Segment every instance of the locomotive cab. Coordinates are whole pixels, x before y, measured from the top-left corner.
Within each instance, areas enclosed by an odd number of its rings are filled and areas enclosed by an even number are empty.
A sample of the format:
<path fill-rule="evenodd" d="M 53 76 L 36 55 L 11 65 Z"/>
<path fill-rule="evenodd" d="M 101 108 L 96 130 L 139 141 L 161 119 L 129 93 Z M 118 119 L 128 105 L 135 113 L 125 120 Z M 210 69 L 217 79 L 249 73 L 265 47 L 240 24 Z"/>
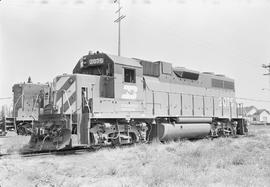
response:
<path fill-rule="evenodd" d="M 78 77 L 78 81 L 77 85 L 82 83 L 86 81 L 88 85 L 92 84 L 91 90 L 93 89 L 95 93 L 92 95 L 91 102 L 93 102 L 93 112 L 92 110 L 93 115 L 105 115 L 105 113 L 107 117 L 114 117 L 111 115 L 120 114 L 124 118 L 129 118 L 131 112 L 143 113 L 143 88 L 142 67 L 138 60 L 101 53 L 96 53 L 94 54 L 90 54 L 80 59 L 73 71 L 73 73 Z M 88 81 L 89 77 L 95 77 L 94 82 Z M 84 90 L 85 95 L 89 95 L 85 88 Z M 81 84 L 81 89 L 83 86 Z M 95 97 L 96 99 L 92 98 Z"/>
<path fill-rule="evenodd" d="M 99 76 L 100 78 L 100 96 L 103 97 L 110 98 L 114 98 L 114 67 L 113 63 L 105 54 L 101 53 L 92 54 L 90 53 L 91 54 L 82 57 L 79 61 L 75 67 L 73 71 L 73 74 L 81 74 Z"/>

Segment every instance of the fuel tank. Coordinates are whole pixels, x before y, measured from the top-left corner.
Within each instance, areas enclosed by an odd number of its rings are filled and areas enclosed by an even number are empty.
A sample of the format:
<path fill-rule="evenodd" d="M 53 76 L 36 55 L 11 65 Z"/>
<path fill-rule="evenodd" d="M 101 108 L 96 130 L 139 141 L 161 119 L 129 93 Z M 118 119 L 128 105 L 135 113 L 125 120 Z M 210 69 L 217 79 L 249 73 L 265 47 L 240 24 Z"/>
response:
<path fill-rule="evenodd" d="M 209 123 L 191 123 L 183 124 L 175 123 L 177 124 L 164 123 L 160 123 L 158 126 L 157 133 L 160 140 L 160 141 L 164 141 L 180 139 L 187 138 L 199 138 L 207 136 L 209 134 L 211 127 Z"/>

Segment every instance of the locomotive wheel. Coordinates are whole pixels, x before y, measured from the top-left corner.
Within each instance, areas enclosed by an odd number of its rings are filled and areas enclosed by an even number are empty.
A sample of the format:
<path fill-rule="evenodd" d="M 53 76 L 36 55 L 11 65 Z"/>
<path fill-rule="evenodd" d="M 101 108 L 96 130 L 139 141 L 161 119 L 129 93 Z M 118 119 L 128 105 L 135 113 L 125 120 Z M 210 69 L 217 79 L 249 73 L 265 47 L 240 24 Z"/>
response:
<path fill-rule="evenodd" d="M 224 135 L 225 136 L 227 137 L 232 135 L 232 129 L 230 127 L 226 127 L 223 129 Z"/>
<path fill-rule="evenodd" d="M 20 135 L 25 135 L 26 133 L 26 131 L 24 127 L 23 126 L 19 126 L 17 129 L 17 134 Z"/>
<path fill-rule="evenodd" d="M 33 134 L 32 133 L 32 124 L 30 123 L 19 123 L 17 126 L 17 134 L 20 135 L 25 135 L 25 136 Z"/>
<path fill-rule="evenodd" d="M 137 141 L 137 137 L 135 133 L 130 133 L 131 141 L 131 143 L 136 143 Z"/>
<path fill-rule="evenodd" d="M 218 131 L 218 136 L 220 136 L 227 137 L 232 135 L 232 129 L 229 127 L 225 127 L 223 128 L 219 128 Z"/>
<path fill-rule="evenodd" d="M 130 140 L 128 143 L 127 140 L 125 140 L 124 141 L 123 136 L 119 135 L 120 136 L 116 135 L 113 137 L 115 138 L 111 138 L 111 141 L 113 145 L 119 145 L 129 143 L 133 143 L 132 144 L 137 142 L 137 137 L 135 133 L 130 133 L 129 136 L 126 135 L 127 138 L 128 136 Z"/>
<path fill-rule="evenodd" d="M 112 145 L 116 146 L 121 144 L 120 141 L 121 141 L 119 137 L 114 137 L 116 138 L 112 138 L 111 141 Z"/>

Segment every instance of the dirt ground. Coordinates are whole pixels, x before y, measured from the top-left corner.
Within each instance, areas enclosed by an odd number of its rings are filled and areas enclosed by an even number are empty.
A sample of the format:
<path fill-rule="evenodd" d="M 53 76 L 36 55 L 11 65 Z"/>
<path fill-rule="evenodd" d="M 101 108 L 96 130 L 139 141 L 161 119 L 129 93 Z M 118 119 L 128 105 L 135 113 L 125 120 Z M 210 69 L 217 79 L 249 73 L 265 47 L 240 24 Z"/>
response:
<path fill-rule="evenodd" d="M 196 141 L 185 141 L 173 142 L 165 144 L 138 145 L 126 148 L 106 149 L 93 153 L 83 153 L 74 155 L 62 156 L 44 156 L 23 158 L 18 155 L 0 158 L 0 187 L 29 186 L 68 186 L 72 187 L 81 186 L 186 186 L 270 186 L 270 126 L 251 126 L 249 135 L 236 138 L 220 138 L 212 140 L 205 139 Z M 24 144 L 28 142 L 29 137 L 21 136 L 17 136 L 11 134 L 6 137 L 0 137 L 0 153 L 11 152 L 15 153 Z"/>

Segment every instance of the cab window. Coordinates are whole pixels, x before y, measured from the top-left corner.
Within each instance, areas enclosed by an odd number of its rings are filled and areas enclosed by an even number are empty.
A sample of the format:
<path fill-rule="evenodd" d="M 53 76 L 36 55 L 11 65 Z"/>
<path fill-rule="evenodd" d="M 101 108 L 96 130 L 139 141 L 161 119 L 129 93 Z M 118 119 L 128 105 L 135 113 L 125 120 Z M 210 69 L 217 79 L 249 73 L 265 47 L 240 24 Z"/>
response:
<path fill-rule="evenodd" d="M 124 82 L 129 83 L 135 83 L 136 81 L 135 69 L 132 69 L 124 68 Z"/>

